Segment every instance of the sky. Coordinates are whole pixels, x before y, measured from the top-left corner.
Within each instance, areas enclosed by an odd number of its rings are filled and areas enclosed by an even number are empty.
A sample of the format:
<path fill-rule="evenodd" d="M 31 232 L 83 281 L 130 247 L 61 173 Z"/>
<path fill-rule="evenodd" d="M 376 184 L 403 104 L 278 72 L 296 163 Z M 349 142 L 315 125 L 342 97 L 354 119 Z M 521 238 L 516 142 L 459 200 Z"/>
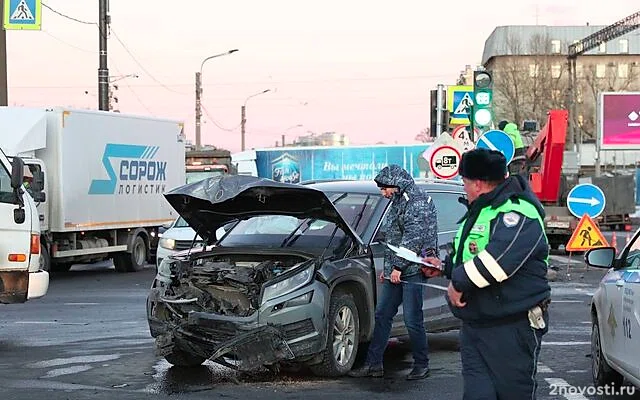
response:
<path fill-rule="evenodd" d="M 317 3 L 297 0 L 176 1 L 160 0 L 110 0 L 111 30 L 108 43 L 109 70 L 112 80 L 131 74 L 139 75 L 117 80 L 117 108 L 123 113 L 184 121 L 187 138 L 195 142 L 195 75 L 206 57 L 235 49 L 240 51 L 205 62 L 202 73 L 203 91 L 202 143 L 239 152 L 241 108 L 247 98 L 269 88 L 270 92 L 250 98 L 246 103 L 246 149 L 274 146 L 284 133 L 287 144 L 300 135 L 330 131 L 346 134 L 352 144 L 413 143 L 417 134 L 429 124 L 429 91 L 439 84 L 453 84 L 466 64 L 479 65 L 485 40 L 497 25 L 607 25 L 638 11 L 637 0 L 596 1 L 557 0 L 521 1 L 505 0 L 428 2 L 423 0 L 325 0 Z M 97 109 L 98 25 L 76 22 L 43 8 L 42 31 L 7 31 L 9 105 L 30 107 L 57 106 Z M 89 23 L 98 21 L 98 0 L 43 0 L 46 5 L 67 16 Z"/>

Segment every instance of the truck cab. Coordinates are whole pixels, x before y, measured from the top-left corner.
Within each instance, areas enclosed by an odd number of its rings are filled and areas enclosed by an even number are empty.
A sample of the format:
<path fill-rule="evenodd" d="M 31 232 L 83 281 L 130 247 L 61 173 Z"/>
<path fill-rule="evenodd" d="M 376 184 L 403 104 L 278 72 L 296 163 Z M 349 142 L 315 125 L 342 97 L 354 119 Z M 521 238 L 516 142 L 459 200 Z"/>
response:
<path fill-rule="evenodd" d="M 24 164 L 21 158 L 14 157 L 10 163 L 4 152 L 0 151 L 0 304 L 24 303 L 28 300 L 43 297 L 48 292 L 49 274 L 41 268 L 40 255 L 40 223 L 37 209 L 33 199 L 24 185 Z M 40 184 L 36 179 L 36 186 Z"/>

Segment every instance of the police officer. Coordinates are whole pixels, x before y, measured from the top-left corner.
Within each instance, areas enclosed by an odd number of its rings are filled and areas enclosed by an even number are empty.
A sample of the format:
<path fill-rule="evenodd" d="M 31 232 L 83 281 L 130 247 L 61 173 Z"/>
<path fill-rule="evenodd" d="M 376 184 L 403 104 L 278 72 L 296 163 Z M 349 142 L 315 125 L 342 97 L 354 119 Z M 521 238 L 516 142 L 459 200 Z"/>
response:
<path fill-rule="evenodd" d="M 464 183 L 464 189 L 467 195 L 468 208 L 454 241 L 453 251 L 444 262 L 444 273 L 451 281 L 448 288 L 449 305 L 454 315 L 462 320 L 460 339 L 465 400 L 514 399 L 535 399 L 536 386 L 536 369 L 542 336 L 547 332 L 550 289 L 546 276 L 549 248 L 543 225 L 544 212 L 542 206 L 521 176 L 508 177 L 505 157 L 500 152 L 484 149 L 476 149 L 463 154 L 459 171 Z M 428 256 L 425 261 L 440 266 L 440 260 Z M 434 269 L 431 274 L 438 275 L 438 271 Z"/>

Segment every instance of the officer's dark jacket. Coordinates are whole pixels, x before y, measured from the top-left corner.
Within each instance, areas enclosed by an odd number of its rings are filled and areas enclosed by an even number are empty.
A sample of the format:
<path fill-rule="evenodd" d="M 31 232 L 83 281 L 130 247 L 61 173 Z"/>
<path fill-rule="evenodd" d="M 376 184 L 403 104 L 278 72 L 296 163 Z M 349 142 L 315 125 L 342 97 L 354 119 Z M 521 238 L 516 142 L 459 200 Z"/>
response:
<path fill-rule="evenodd" d="M 392 203 L 385 219 L 385 224 L 382 228 L 385 234 L 385 241 L 390 244 L 407 248 L 419 255 L 437 255 L 438 243 L 438 234 L 436 209 L 432 198 L 418 187 L 409 173 L 397 165 L 390 165 L 383 168 L 374 179 L 379 184 L 398 187 L 399 189 L 392 198 Z M 394 268 L 402 271 L 402 278 L 420 273 L 420 266 L 397 256 L 391 250 L 386 249 L 385 253 L 384 274 L 388 277 Z"/>
<path fill-rule="evenodd" d="M 549 249 L 548 243 L 539 219 L 508 213 L 500 213 L 490 223 L 490 236 L 484 252 L 473 257 L 470 271 L 477 275 L 471 277 L 461 263 L 464 248 L 452 249 L 456 257 L 448 257 L 445 263 L 445 275 L 450 278 L 454 287 L 463 293 L 464 307 L 458 308 L 450 305 L 453 314 L 467 323 L 489 324 L 526 315 L 526 311 L 550 296 L 550 287 L 546 278 Z M 497 209 L 509 201 L 519 202 L 524 200 L 532 204 L 539 213 L 540 218 L 544 219 L 544 211 L 542 205 L 531 191 L 526 181 L 520 176 L 512 176 L 491 192 L 482 195 L 468 206 L 468 213 L 461 219 L 465 221 L 460 242 L 464 244 L 483 208 L 490 207 Z M 477 281 L 483 282 L 482 288 L 478 287 Z M 501 276 L 500 283 L 494 276 Z M 453 265 L 452 259 L 456 259 L 457 265 Z"/>

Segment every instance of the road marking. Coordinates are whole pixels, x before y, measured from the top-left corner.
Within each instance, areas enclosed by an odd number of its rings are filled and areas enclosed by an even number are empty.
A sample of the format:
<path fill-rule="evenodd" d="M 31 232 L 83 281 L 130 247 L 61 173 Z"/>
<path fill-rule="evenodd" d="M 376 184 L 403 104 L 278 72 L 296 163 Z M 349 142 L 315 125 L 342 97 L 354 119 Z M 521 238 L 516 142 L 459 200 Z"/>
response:
<path fill-rule="evenodd" d="M 553 390 L 554 387 L 572 388 L 572 386 L 567 382 L 563 379 L 559 378 L 545 378 L 545 380 Z M 588 398 L 579 393 L 575 393 L 563 390 L 561 392 L 566 392 L 568 393 L 563 393 L 563 397 L 568 400 L 588 400 Z"/>
<path fill-rule="evenodd" d="M 55 369 L 48 371 L 46 375 L 41 378 L 51 378 L 66 375 L 74 374 L 90 370 L 94 368 L 89 365 L 80 365 L 64 368 Z"/>
<path fill-rule="evenodd" d="M 540 373 L 553 373 L 553 370 L 545 365 L 539 363 L 537 367 L 537 372 Z"/>
<path fill-rule="evenodd" d="M 63 305 L 70 306 L 77 306 L 94 305 L 100 305 L 100 303 L 83 303 L 79 302 L 81 303 L 63 303 Z"/>
<path fill-rule="evenodd" d="M 82 356 L 78 356 L 67 358 L 58 358 L 50 360 L 41 361 L 28 365 L 31 368 L 45 368 L 65 365 L 72 364 L 79 364 L 94 363 L 110 361 L 115 360 L 120 358 L 122 356 L 119 354 L 113 354 L 109 355 L 100 355 Z"/>
<path fill-rule="evenodd" d="M 552 303 L 584 303 L 584 301 L 580 300 L 553 300 Z"/>
<path fill-rule="evenodd" d="M 586 345 L 590 345 L 591 343 L 592 342 L 586 341 L 581 341 L 561 342 L 544 342 L 543 340 L 542 345 L 545 346 L 569 346 Z"/>

